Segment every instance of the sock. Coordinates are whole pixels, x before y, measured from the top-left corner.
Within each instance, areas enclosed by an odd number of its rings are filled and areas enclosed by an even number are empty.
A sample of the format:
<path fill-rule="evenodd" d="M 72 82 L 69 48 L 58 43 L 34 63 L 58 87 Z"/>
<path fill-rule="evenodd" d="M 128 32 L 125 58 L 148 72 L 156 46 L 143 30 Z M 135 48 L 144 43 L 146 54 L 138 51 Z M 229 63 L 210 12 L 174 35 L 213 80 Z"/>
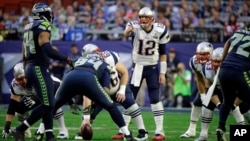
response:
<path fill-rule="evenodd" d="M 128 127 L 131 120 L 131 117 L 126 109 L 125 109 L 122 116 L 123 116 L 123 118 L 127 127 Z M 119 130 L 119 133 L 124 133 L 121 131 L 121 127 Z"/>
<path fill-rule="evenodd" d="M 52 129 L 47 129 L 49 130 L 45 130 L 46 137 L 46 141 L 47 141 L 52 138 L 54 138 L 53 131 Z"/>
<path fill-rule="evenodd" d="M 127 109 L 126 110 L 130 115 L 134 122 L 137 126 L 138 130 L 140 129 L 144 129 L 145 131 L 145 128 L 141 113 L 140 109 L 138 105 L 139 104 L 134 103 L 136 104 L 134 104 Z M 125 121 L 126 123 L 126 120 Z"/>
<path fill-rule="evenodd" d="M 151 104 L 151 109 L 153 113 L 156 126 L 155 134 L 163 134 L 164 136 L 163 127 L 163 122 L 164 116 L 163 118 L 164 112 L 163 105 L 161 101 L 159 101 L 159 102 L 155 104 Z"/>
<path fill-rule="evenodd" d="M 200 136 L 207 137 L 208 135 L 208 129 L 211 122 L 212 121 L 213 111 L 210 111 L 212 110 L 205 108 L 207 107 L 202 106 L 202 118 L 201 129 Z"/>
<path fill-rule="evenodd" d="M 59 133 L 66 133 L 67 135 L 68 132 L 66 128 L 63 115 L 63 111 L 62 108 L 59 108 L 54 116 L 54 117 L 57 121 L 57 125 L 59 129 Z"/>
<path fill-rule="evenodd" d="M 123 134 L 128 135 L 130 135 L 130 131 L 128 130 L 127 126 L 124 126 L 119 129 L 121 130 Z"/>
<path fill-rule="evenodd" d="M 40 123 L 39 127 L 37 131 L 37 133 L 43 134 L 45 131 L 44 123 Z"/>
<path fill-rule="evenodd" d="M 18 131 L 23 132 L 29 128 L 30 126 L 30 124 L 25 120 L 20 124 L 22 125 L 20 125 L 15 129 Z"/>
<path fill-rule="evenodd" d="M 236 121 L 239 125 L 245 125 L 244 117 L 241 113 L 239 109 L 239 106 L 236 106 L 234 110 L 232 110 L 232 113 Z"/>
<path fill-rule="evenodd" d="M 196 132 L 197 121 L 198 121 L 201 114 L 201 107 L 193 105 L 191 112 L 190 123 L 188 130 L 188 131 L 195 132 Z"/>

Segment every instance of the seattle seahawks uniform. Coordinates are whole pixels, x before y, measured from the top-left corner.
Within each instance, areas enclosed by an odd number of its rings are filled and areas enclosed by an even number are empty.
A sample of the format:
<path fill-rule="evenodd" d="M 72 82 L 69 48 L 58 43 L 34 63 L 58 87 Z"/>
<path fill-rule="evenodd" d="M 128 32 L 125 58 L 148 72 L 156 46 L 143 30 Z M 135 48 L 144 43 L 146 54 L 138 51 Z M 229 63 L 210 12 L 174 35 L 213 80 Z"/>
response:
<path fill-rule="evenodd" d="M 249 83 L 250 73 L 249 74 L 250 66 L 250 31 L 248 30 L 236 30 L 231 36 L 228 41 L 230 46 L 226 56 L 224 60 L 221 65 L 219 75 L 219 79 L 224 100 L 223 104 L 221 106 L 219 115 L 220 117 L 219 122 L 219 126 L 217 132 L 218 135 L 223 135 L 226 129 L 225 127 L 228 116 L 230 111 L 234 106 L 234 101 L 236 96 L 240 98 L 244 103 L 248 103 L 247 106 L 246 111 L 240 111 L 244 113 L 250 108 L 249 102 L 250 104 L 250 97 L 249 93 L 250 93 Z"/>
<path fill-rule="evenodd" d="M 71 99 L 73 97 L 77 94 L 86 96 L 99 105 L 106 109 L 110 114 L 115 123 L 120 127 L 126 126 L 125 125 L 125 123 L 119 110 L 115 105 L 111 98 L 110 97 L 105 91 L 103 87 L 109 88 L 110 84 L 110 76 L 109 65 L 101 60 L 99 55 L 94 53 L 87 55 L 91 57 L 80 57 L 75 63 L 75 68 L 66 74 L 65 75 L 59 88 L 56 95 L 56 100 L 55 109 L 59 108 L 60 107 L 67 102 L 67 99 Z"/>

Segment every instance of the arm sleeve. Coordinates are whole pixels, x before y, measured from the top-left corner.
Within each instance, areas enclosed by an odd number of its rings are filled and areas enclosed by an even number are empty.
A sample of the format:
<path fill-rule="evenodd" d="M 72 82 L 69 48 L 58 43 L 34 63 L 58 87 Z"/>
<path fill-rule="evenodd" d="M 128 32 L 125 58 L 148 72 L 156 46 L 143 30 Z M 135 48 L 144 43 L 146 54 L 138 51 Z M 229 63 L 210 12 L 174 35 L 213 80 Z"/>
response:
<path fill-rule="evenodd" d="M 162 55 L 166 55 L 166 49 L 165 44 L 159 44 L 159 54 Z"/>
<path fill-rule="evenodd" d="M 50 43 L 46 43 L 41 46 L 43 51 L 47 54 L 50 58 L 60 60 L 65 60 L 66 62 L 67 57 L 63 55 L 59 52 L 55 50 L 52 48 Z"/>

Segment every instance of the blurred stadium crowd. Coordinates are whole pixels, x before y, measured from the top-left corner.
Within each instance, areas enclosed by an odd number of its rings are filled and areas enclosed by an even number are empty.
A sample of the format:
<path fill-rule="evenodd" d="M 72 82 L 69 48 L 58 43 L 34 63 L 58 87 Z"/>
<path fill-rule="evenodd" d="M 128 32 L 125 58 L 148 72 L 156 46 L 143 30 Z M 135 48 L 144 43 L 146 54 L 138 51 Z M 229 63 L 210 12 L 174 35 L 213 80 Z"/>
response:
<path fill-rule="evenodd" d="M 127 22 L 134 20 L 137 20 L 137 14 L 139 9 L 144 6 L 150 6 L 155 12 L 156 21 L 165 24 L 171 32 L 172 36 L 172 42 L 198 42 L 203 41 L 218 42 L 222 42 L 226 40 L 232 32 L 240 28 L 245 28 L 249 26 L 250 6 L 250 0 L 82 0 L 81 2 L 77 0 L 71 0 L 71 4 L 63 6 L 63 0 L 53 0 L 50 4 L 54 12 L 54 19 L 52 33 L 52 40 L 74 41 L 91 40 L 130 40 L 125 38 L 124 38 L 122 34 Z M 31 14 L 31 7 L 23 6 L 17 11 L 10 10 L 5 12 L 4 8 L 0 8 L 0 40 L 21 40 L 25 24 L 32 21 Z"/>

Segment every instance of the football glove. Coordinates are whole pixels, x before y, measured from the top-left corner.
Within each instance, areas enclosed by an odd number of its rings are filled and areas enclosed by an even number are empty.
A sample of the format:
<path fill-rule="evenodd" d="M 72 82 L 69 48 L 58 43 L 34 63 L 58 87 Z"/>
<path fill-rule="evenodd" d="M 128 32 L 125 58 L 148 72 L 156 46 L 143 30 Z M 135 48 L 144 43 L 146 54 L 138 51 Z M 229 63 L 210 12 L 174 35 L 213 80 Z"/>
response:
<path fill-rule="evenodd" d="M 75 104 L 71 104 L 70 106 L 70 110 L 72 114 L 79 115 L 79 111 L 81 111 L 81 107 L 80 109 L 79 106 Z"/>
<path fill-rule="evenodd" d="M 8 138 L 9 134 L 10 134 L 10 130 L 3 130 L 2 133 L 2 138 L 4 139 Z"/>

